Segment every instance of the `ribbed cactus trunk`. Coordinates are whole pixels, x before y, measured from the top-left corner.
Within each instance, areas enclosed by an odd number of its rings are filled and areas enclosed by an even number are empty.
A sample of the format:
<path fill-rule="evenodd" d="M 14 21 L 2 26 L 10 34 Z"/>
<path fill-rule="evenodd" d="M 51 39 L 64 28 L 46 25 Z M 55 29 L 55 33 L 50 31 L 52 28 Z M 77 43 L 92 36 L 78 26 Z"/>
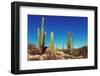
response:
<path fill-rule="evenodd" d="M 38 47 L 41 48 L 41 35 L 39 27 L 37 30 L 38 32 Z"/>
<path fill-rule="evenodd" d="M 53 49 L 54 49 L 54 33 L 52 31 L 50 34 L 50 48 Z"/>
<path fill-rule="evenodd" d="M 53 59 L 55 56 L 54 43 L 54 33 L 52 31 L 50 34 L 50 43 L 51 55 Z"/>
<path fill-rule="evenodd" d="M 41 47 L 43 47 L 44 39 L 44 28 L 42 26 L 41 31 Z"/>
<path fill-rule="evenodd" d="M 42 21 L 41 34 L 41 46 L 43 49 L 44 45 L 44 43 L 45 39 L 44 41 L 45 37 L 44 26 L 44 17 L 42 17 Z"/>
<path fill-rule="evenodd" d="M 71 52 L 74 47 L 73 41 L 73 37 L 71 32 L 69 32 L 68 35 L 68 40 L 67 47 Z"/>
<path fill-rule="evenodd" d="M 42 47 L 43 46 L 44 47 L 45 46 L 46 38 L 46 32 L 44 32 L 43 43 Z"/>
<path fill-rule="evenodd" d="M 42 17 L 42 22 L 41 29 L 38 28 L 37 30 L 38 34 L 38 46 L 41 50 L 42 52 L 46 50 L 43 50 L 45 45 L 46 39 L 46 32 L 44 30 L 44 17 Z"/>

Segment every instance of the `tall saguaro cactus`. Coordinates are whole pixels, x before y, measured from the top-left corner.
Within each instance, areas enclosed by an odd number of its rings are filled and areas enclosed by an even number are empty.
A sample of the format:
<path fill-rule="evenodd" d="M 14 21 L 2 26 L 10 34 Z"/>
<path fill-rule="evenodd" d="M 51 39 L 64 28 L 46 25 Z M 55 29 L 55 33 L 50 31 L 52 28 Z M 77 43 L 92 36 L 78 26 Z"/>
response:
<path fill-rule="evenodd" d="M 38 33 L 38 47 L 40 48 L 44 48 L 46 36 L 46 32 L 44 30 L 44 17 L 42 17 L 42 25 L 40 30 L 39 28 L 37 29 Z"/>
<path fill-rule="evenodd" d="M 40 49 L 41 45 L 41 35 L 39 27 L 37 31 L 38 33 L 38 46 Z"/>
<path fill-rule="evenodd" d="M 73 37 L 71 32 L 68 32 L 68 40 L 67 47 L 71 52 L 74 47 L 73 41 Z"/>
<path fill-rule="evenodd" d="M 54 33 L 52 31 L 50 34 L 50 48 L 53 49 L 54 49 Z"/>
<path fill-rule="evenodd" d="M 44 27 L 44 17 L 42 17 L 42 21 L 41 34 L 41 47 L 44 47 L 45 36 Z"/>
<path fill-rule="evenodd" d="M 44 32 L 43 38 L 43 42 L 42 46 L 44 47 L 45 46 L 46 38 L 46 32 Z"/>
<path fill-rule="evenodd" d="M 55 54 L 54 45 L 54 33 L 52 31 L 50 34 L 50 46 L 52 58 L 54 58 Z"/>
<path fill-rule="evenodd" d="M 44 17 L 42 17 L 42 26 L 44 29 Z"/>

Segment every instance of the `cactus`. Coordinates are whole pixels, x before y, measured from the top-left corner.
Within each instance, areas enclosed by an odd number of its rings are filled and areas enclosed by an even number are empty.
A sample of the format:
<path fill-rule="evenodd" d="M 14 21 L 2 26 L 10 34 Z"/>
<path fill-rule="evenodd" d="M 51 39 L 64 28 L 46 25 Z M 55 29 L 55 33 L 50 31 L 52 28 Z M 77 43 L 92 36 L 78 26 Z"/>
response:
<path fill-rule="evenodd" d="M 44 38 L 44 28 L 42 26 L 41 31 L 41 45 L 43 48 Z"/>
<path fill-rule="evenodd" d="M 46 46 L 45 45 L 46 39 L 46 32 L 44 32 L 43 37 L 43 42 L 42 47 Z"/>
<path fill-rule="evenodd" d="M 50 34 L 50 46 L 52 58 L 56 57 L 55 56 L 55 52 L 54 45 L 54 33 L 52 31 Z"/>
<path fill-rule="evenodd" d="M 44 43 L 45 39 L 44 41 L 45 37 L 44 26 L 44 17 L 42 17 L 42 21 L 41 34 L 41 46 L 43 49 L 44 45 Z"/>
<path fill-rule="evenodd" d="M 73 37 L 71 32 L 68 32 L 68 40 L 67 47 L 71 52 L 72 50 L 74 45 L 73 44 Z"/>
<path fill-rule="evenodd" d="M 44 29 L 44 17 L 42 17 L 42 26 Z"/>
<path fill-rule="evenodd" d="M 42 17 L 42 26 L 40 31 L 39 27 L 37 31 L 38 31 L 38 47 L 40 48 L 44 48 L 46 37 L 46 32 L 44 32 L 44 17 Z"/>
<path fill-rule="evenodd" d="M 54 33 L 52 31 L 50 34 L 50 48 L 53 49 L 54 49 Z"/>
<path fill-rule="evenodd" d="M 38 46 L 40 49 L 41 45 L 41 35 L 39 27 L 37 30 L 38 32 Z"/>

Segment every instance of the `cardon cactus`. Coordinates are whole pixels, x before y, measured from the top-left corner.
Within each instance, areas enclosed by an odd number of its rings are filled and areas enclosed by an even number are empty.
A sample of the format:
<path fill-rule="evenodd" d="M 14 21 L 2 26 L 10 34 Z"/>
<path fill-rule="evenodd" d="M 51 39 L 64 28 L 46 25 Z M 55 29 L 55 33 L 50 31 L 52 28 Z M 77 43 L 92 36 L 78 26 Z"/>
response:
<path fill-rule="evenodd" d="M 44 47 L 45 46 L 46 38 L 46 32 L 44 32 L 43 43 L 42 47 L 43 46 Z"/>
<path fill-rule="evenodd" d="M 52 31 L 50 34 L 50 46 L 52 58 L 56 57 L 55 56 L 55 52 L 54 45 L 54 33 Z"/>
<path fill-rule="evenodd" d="M 46 38 L 46 32 L 44 30 L 44 17 L 42 17 L 42 25 L 41 30 L 39 28 L 37 29 L 38 33 L 38 47 L 40 48 L 44 48 L 45 44 L 46 40 L 45 42 Z"/>
<path fill-rule="evenodd" d="M 38 46 L 40 49 L 41 45 L 41 35 L 39 27 L 37 31 L 38 31 Z"/>
<path fill-rule="evenodd" d="M 41 34 L 41 47 L 44 48 L 45 41 L 45 37 L 44 24 L 44 17 L 42 17 L 42 21 Z"/>
<path fill-rule="evenodd" d="M 44 28 L 42 26 L 41 31 L 41 45 L 43 48 L 43 44 L 44 42 L 43 43 L 44 39 Z"/>
<path fill-rule="evenodd" d="M 73 42 L 73 37 L 71 32 L 68 32 L 68 40 L 67 47 L 71 52 L 72 50 L 74 45 Z"/>

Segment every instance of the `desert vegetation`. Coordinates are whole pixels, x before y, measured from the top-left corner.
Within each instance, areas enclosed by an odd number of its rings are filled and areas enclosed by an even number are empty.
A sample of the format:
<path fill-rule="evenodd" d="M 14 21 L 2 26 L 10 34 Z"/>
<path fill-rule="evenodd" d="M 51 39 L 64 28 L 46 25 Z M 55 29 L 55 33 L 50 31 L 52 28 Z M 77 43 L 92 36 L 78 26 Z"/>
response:
<path fill-rule="evenodd" d="M 47 33 L 44 28 L 44 17 L 42 17 L 42 24 L 41 28 L 37 28 L 38 43 L 38 47 L 36 44 L 32 44 L 28 43 L 28 54 L 27 52 L 28 56 L 27 54 L 28 61 L 39 60 L 55 60 L 62 59 L 60 60 L 67 59 L 76 59 L 87 58 L 88 56 L 87 57 L 88 53 L 87 49 L 88 47 L 87 46 L 83 46 L 79 48 L 74 48 L 74 41 L 72 32 L 68 32 L 67 35 L 68 33 L 68 41 L 66 42 L 65 40 L 66 44 L 66 48 L 58 49 L 60 48 L 55 47 L 54 40 L 54 32 L 51 32 L 50 35 L 50 46 L 45 46 L 46 40 L 46 35 Z M 60 40 L 59 41 L 60 43 Z"/>

